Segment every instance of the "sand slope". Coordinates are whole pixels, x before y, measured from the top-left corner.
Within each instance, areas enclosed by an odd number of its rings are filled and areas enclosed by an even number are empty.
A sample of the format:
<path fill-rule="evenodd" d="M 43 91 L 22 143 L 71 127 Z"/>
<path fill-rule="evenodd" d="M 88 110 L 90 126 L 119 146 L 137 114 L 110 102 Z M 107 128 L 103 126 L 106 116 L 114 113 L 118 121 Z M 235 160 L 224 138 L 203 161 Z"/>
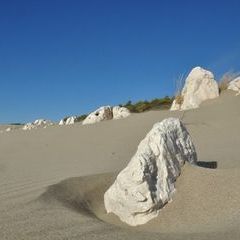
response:
<path fill-rule="evenodd" d="M 240 233 L 239 227 L 240 223 L 240 125 L 240 97 L 229 91 L 224 93 L 220 98 L 202 104 L 201 108 L 185 112 L 153 111 L 141 114 L 135 114 L 125 119 L 113 121 L 108 121 L 93 125 L 84 126 L 77 124 L 70 126 L 54 126 L 44 129 L 25 131 L 18 130 L 0 133 L 0 239 L 127 239 L 235 239 L 239 239 Z M 172 203 L 166 205 L 157 218 L 140 227 L 130 227 L 120 222 L 118 218 L 112 214 L 106 215 L 103 204 L 103 194 L 113 181 L 117 173 L 127 164 L 134 153 L 141 139 L 143 139 L 154 123 L 170 116 L 182 118 L 194 140 L 198 153 L 199 161 L 206 162 L 199 165 L 211 166 L 217 163 L 218 169 L 212 169 L 185 165 L 182 175 L 178 179 L 176 185 L 177 190 Z"/>

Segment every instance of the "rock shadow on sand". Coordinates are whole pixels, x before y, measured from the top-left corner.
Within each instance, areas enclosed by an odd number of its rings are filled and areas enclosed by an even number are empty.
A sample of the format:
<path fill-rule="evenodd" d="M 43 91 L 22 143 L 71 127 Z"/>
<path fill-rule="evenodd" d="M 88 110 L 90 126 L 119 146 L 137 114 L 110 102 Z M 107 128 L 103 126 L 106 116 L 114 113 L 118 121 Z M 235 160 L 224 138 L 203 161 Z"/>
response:
<path fill-rule="evenodd" d="M 104 208 L 103 203 L 103 197 L 105 192 L 109 187 L 112 183 L 116 177 L 116 173 L 108 173 L 102 174 L 88 176 L 78 177 L 69 178 L 51 186 L 47 187 L 46 191 L 39 197 L 39 200 L 50 204 L 57 202 L 61 204 L 65 207 L 77 212 L 83 215 L 90 217 L 97 217 L 98 213 L 103 211 Z"/>
<path fill-rule="evenodd" d="M 218 165 L 216 161 L 208 161 L 210 162 L 204 161 L 198 161 L 197 164 L 197 166 L 204 168 L 215 169 L 217 169 Z"/>

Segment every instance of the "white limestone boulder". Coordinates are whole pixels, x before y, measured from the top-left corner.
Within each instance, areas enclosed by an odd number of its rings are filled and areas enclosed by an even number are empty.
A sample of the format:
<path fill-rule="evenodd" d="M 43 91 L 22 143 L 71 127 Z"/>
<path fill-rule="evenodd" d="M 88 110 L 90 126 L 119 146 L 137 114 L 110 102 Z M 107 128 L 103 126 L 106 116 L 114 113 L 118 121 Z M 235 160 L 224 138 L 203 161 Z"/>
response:
<path fill-rule="evenodd" d="M 181 168 L 186 160 L 195 165 L 197 161 L 197 156 L 194 145 L 188 132 L 179 119 L 174 118 L 170 118 L 155 124 L 152 129 L 141 142 L 138 147 L 137 151 L 125 169 L 120 172 L 112 186 L 104 193 L 104 202 L 107 213 L 114 213 L 123 221 L 130 225 L 134 226 L 146 223 L 158 215 L 161 208 L 170 201 L 175 190 L 174 182 L 181 172 Z"/>
<path fill-rule="evenodd" d="M 186 79 L 185 84 L 181 92 L 182 101 L 180 104 L 175 100 L 172 105 L 170 110 L 184 110 L 198 108 L 200 104 L 204 101 L 209 99 L 213 99 L 219 96 L 219 90 L 217 82 L 214 80 L 214 76 L 213 73 L 200 67 L 194 67 Z"/>
<path fill-rule="evenodd" d="M 75 116 L 71 116 L 65 119 L 62 119 L 60 120 L 59 125 L 69 125 L 73 124 L 77 122 L 77 117 Z"/>
<path fill-rule="evenodd" d="M 76 116 L 72 116 L 68 118 L 67 119 L 65 123 L 66 125 L 70 125 L 75 123 L 77 119 L 77 117 Z"/>
<path fill-rule="evenodd" d="M 101 107 L 95 111 L 89 114 L 86 118 L 82 123 L 84 125 L 88 124 L 92 124 L 106 120 L 109 120 L 113 118 L 112 108 L 109 106 L 105 106 Z"/>
<path fill-rule="evenodd" d="M 46 128 L 48 126 L 53 125 L 53 122 L 49 120 L 42 119 L 38 119 L 34 121 L 35 122 L 25 124 L 22 128 L 24 130 L 30 130 L 38 128 Z"/>
<path fill-rule="evenodd" d="M 25 130 L 31 130 L 36 128 L 36 126 L 32 123 L 28 123 L 24 125 L 22 129 Z"/>
<path fill-rule="evenodd" d="M 4 131 L 9 132 L 13 129 L 10 127 L 9 127 Z"/>
<path fill-rule="evenodd" d="M 118 106 L 114 106 L 112 110 L 113 114 L 113 119 L 119 119 L 128 117 L 130 114 L 130 112 L 127 108 Z"/>
<path fill-rule="evenodd" d="M 236 78 L 229 83 L 228 88 L 230 90 L 236 91 L 238 93 L 235 95 L 239 95 L 240 93 L 240 76 Z"/>
<path fill-rule="evenodd" d="M 64 119 L 61 119 L 59 123 L 59 125 L 65 125 L 65 123 Z"/>
<path fill-rule="evenodd" d="M 53 123 L 49 120 L 42 119 L 38 119 L 34 121 L 33 124 L 33 125 L 38 126 L 52 125 Z"/>

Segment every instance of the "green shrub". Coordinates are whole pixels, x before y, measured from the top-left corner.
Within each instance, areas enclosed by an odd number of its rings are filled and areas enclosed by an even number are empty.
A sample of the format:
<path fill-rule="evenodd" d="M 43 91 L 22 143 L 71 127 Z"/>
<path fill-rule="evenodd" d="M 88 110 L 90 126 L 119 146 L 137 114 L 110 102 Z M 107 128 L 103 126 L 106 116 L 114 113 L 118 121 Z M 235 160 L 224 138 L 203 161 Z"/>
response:
<path fill-rule="evenodd" d="M 171 106 L 173 99 L 167 96 L 163 98 L 156 98 L 150 101 L 139 101 L 133 104 L 131 101 L 129 101 L 125 104 L 121 104 L 118 106 L 122 106 L 128 108 L 130 112 L 135 113 L 139 113 L 150 110 L 159 109 L 169 109 Z"/>
<path fill-rule="evenodd" d="M 79 122 L 80 122 L 84 120 L 85 120 L 88 115 L 84 114 L 84 115 L 77 116 L 77 117 L 76 121 Z"/>

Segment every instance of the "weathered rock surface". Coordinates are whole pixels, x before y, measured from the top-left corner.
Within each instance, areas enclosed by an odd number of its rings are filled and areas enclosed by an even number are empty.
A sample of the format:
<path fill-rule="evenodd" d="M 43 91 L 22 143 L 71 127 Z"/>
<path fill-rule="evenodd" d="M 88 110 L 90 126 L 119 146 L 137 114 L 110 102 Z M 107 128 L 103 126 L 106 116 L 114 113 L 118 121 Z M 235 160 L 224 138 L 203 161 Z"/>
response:
<path fill-rule="evenodd" d="M 85 120 L 84 120 L 82 124 L 84 125 L 87 124 L 93 124 L 101 121 L 108 120 L 112 119 L 113 117 L 112 108 L 109 106 L 105 106 L 101 107 L 95 111 L 89 114 Z"/>
<path fill-rule="evenodd" d="M 197 161 L 197 157 L 194 145 L 188 132 L 179 119 L 170 118 L 155 124 L 152 129 L 140 143 L 137 151 L 125 169 L 120 172 L 112 186 L 105 192 L 104 199 L 105 207 L 108 213 L 112 212 L 118 216 L 123 221 L 130 225 L 134 226 L 146 223 L 147 222 L 158 215 L 160 210 L 166 203 L 170 201 L 175 190 L 174 182 L 181 172 L 181 167 L 186 160 L 194 165 Z"/>
<path fill-rule="evenodd" d="M 182 103 L 180 105 L 175 99 L 171 107 L 171 110 L 184 110 L 198 108 L 201 103 L 206 100 L 215 98 L 219 96 L 219 91 L 217 82 L 214 80 L 214 76 L 211 72 L 204 69 L 200 67 L 196 67 L 192 69 L 192 70 L 189 74 L 185 82 L 185 84 L 182 90 L 181 95 L 183 99 Z"/>
<path fill-rule="evenodd" d="M 237 78 L 233 80 L 229 83 L 228 88 L 230 90 L 236 91 L 238 93 L 235 95 L 239 95 L 240 93 L 240 77 L 237 77 Z"/>
<path fill-rule="evenodd" d="M 112 110 L 113 114 L 113 119 L 119 119 L 128 117 L 130 115 L 130 111 L 126 108 L 125 107 L 115 106 L 115 108 L 114 106 Z"/>

